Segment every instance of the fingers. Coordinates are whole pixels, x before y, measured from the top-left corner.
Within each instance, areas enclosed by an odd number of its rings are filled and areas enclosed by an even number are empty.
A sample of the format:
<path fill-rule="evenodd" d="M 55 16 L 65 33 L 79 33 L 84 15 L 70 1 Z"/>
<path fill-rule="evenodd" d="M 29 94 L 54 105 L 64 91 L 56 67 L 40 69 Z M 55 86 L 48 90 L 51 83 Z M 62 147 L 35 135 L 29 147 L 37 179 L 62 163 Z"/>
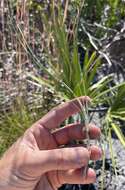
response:
<path fill-rule="evenodd" d="M 86 133 L 84 129 L 86 128 L 81 124 L 71 124 L 67 126 L 59 129 L 54 132 L 53 135 L 53 136 L 55 140 L 58 145 L 64 145 L 68 143 L 69 141 L 77 139 L 77 140 L 81 140 L 86 138 Z M 100 137 L 101 133 L 100 129 L 94 125 L 93 124 L 89 124 L 91 125 L 88 125 L 89 131 L 89 135 L 91 139 L 98 139 Z"/>
<path fill-rule="evenodd" d="M 54 170 L 64 170 L 75 169 L 83 167 L 87 165 L 90 159 L 95 160 L 100 159 L 101 155 L 101 150 L 98 148 L 94 146 L 92 147 L 91 147 L 90 151 L 83 147 L 79 147 L 67 148 L 57 149 L 45 151 L 39 151 L 33 156 L 36 158 L 32 158 L 34 162 L 36 169 L 37 170 L 41 172 L 42 171 L 43 173 Z"/>
<path fill-rule="evenodd" d="M 80 111 L 83 108 L 81 108 L 84 103 L 89 102 L 90 102 L 90 98 L 86 96 L 82 96 L 84 97 L 77 98 L 58 106 L 57 107 L 53 109 L 41 119 L 37 122 L 47 128 L 52 129 L 58 127 L 61 123 L 62 122 L 67 118 L 72 115 Z"/>
<path fill-rule="evenodd" d="M 94 160 L 95 161 L 100 159 L 102 155 L 102 150 L 98 147 L 94 145 L 89 148 L 90 156 L 90 160 Z"/>
<path fill-rule="evenodd" d="M 31 164 L 35 165 L 36 171 L 43 172 L 43 173 L 54 170 L 65 170 L 81 168 L 82 167 L 88 165 L 88 162 L 90 158 L 90 154 L 88 150 L 86 148 L 82 147 L 76 147 L 72 148 L 67 148 L 57 149 L 45 151 L 39 151 L 34 155 L 33 155 L 32 159 L 34 163 Z"/>
<path fill-rule="evenodd" d="M 80 169 L 74 170 L 64 171 L 60 171 L 58 172 L 58 176 L 60 184 L 66 184 L 64 183 L 73 184 L 87 184 L 94 183 L 96 180 L 96 174 L 94 170 L 90 168 L 89 168 L 85 177 L 84 173 L 84 169 L 82 168 Z"/>

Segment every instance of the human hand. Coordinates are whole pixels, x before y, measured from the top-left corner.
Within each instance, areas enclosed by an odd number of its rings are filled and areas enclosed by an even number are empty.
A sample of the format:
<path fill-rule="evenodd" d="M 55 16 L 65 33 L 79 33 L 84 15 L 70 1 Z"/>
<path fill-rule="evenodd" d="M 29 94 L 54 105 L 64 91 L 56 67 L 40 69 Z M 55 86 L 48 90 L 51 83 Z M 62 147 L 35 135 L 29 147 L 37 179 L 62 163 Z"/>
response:
<path fill-rule="evenodd" d="M 76 147 L 63 147 L 70 141 L 76 139 L 85 139 L 87 134 L 83 131 L 83 127 L 80 123 L 71 124 L 62 128 L 55 130 L 66 118 L 80 111 L 79 101 L 76 99 L 63 104 L 53 109 L 46 115 L 25 132 L 23 136 L 17 140 L 3 156 L 0 162 L 0 190 L 57 190 L 61 185 L 66 183 L 73 184 L 87 184 L 95 182 L 96 177 L 95 170 L 88 168 L 86 176 L 83 176 L 83 167 L 87 166 L 90 159 L 95 161 L 101 157 L 101 151 L 97 146 L 93 146 L 88 150 L 82 146 Z M 100 134 L 100 129 L 90 123 L 89 128 L 89 132 L 90 138 L 94 139 L 99 138 Z M 79 99 L 83 105 L 85 101 L 89 101 L 89 97 L 80 97 Z"/>

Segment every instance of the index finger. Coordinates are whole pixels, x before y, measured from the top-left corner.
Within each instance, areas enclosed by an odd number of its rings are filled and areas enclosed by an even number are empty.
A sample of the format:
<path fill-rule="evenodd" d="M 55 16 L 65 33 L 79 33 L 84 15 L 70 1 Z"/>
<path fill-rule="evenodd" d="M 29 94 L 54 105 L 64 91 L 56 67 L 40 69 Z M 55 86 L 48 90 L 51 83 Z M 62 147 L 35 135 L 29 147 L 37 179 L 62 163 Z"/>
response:
<path fill-rule="evenodd" d="M 83 97 L 76 98 L 70 101 L 58 106 L 57 107 L 53 109 L 41 119 L 37 122 L 41 125 L 49 129 L 53 129 L 58 127 L 64 120 L 74 114 L 76 114 L 76 113 L 81 111 L 82 107 L 86 102 L 90 102 L 90 98 L 87 96 L 81 96 Z"/>

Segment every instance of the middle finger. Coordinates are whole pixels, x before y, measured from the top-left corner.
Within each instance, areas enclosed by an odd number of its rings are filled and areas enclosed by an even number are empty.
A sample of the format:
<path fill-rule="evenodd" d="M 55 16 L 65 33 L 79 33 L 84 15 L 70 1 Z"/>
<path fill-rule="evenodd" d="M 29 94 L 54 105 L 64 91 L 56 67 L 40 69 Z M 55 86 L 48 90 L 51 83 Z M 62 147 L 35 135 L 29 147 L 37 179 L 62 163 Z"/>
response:
<path fill-rule="evenodd" d="M 82 124 L 77 123 L 75 124 L 71 124 L 59 129 L 57 129 L 54 133 L 53 131 L 53 136 L 58 146 L 59 145 L 64 145 L 68 143 L 69 141 L 77 139 L 75 140 L 81 140 L 86 138 L 86 134 L 85 127 L 84 128 Z M 89 128 L 89 133 L 90 139 L 98 139 L 100 137 L 101 133 L 100 129 L 93 124 L 89 124 L 87 127 Z"/>

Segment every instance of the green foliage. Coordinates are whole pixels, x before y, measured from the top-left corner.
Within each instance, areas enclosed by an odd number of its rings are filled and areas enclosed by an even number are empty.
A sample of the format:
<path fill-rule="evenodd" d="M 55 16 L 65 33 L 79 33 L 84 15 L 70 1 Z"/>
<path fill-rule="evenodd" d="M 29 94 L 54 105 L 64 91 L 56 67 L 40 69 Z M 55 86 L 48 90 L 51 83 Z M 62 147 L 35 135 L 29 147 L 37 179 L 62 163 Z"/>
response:
<path fill-rule="evenodd" d="M 34 122 L 40 117 L 36 110 L 29 110 L 24 104 L 23 100 L 19 100 L 19 98 L 16 102 L 15 107 L 14 105 L 10 112 L 5 112 L 3 116 L 2 112 L 0 115 L 1 116 L 0 127 L 0 156 L 4 153 L 6 149 L 10 147 L 11 144 L 17 140 L 17 138 L 21 136 L 27 128 L 31 126 L 33 123 Z"/>
<path fill-rule="evenodd" d="M 125 85 L 124 85 L 120 87 L 119 86 L 117 93 L 111 106 L 111 112 L 109 112 L 113 115 L 111 116 L 115 118 L 115 116 L 119 116 L 119 119 L 125 120 Z"/>
<path fill-rule="evenodd" d="M 111 123 L 111 126 L 114 131 L 122 144 L 124 147 L 125 149 L 125 136 L 123 134 L 121 128 L 120 130 L 120 125 L 114 124 L 116 123 Z"/>
<path fill-rule="evenodd" d="M 123 146 L 125 147 L 125 138 L 123 134 L 122 129 L 120 125 L 121 120 L 122 121 L 125 121 L 125 96 L 124 98 L 125 94 L 125 85 L 123 82 L 123 85 L 118 88 L 116 92 L 113 93 L 113 97 L 109 103 L 109 109 L 107 113 L 106 119 L 109 124 L 109 128 L 110 126 L 116 134 Z"/>
<path fill-rule="evenodd" d="M 59 96 L 63 99 L 69 100 L 75 97 L 86 95 L 91 97 L 93 101 L 93 106 L 102 106 L 106 104 L 108 108 L 107 112 L 103 118 L 107 122 L 109 122 L 109 126 L 108 130 L 112 128 L 124 146 L 125 141 L 123 137 L 121 130 L 114 121 L 114 119 L 120 119 L 124 120 L 125 116 L 125 103 L 124 99 L 125 89 L 125 83 L 115 84 L 111 87 L 111 82 L 113 82 L 113 76 L 112 74 L 98 78 L 99 74 L 97 73 L 101 72 L 102 66 L 101 56 L 100 56 L 94 51 L 90 56 L 86 50 L 86 52 L 84 60 L 81 66 L 78 49 L 77 32 L 76 34 L 77 29 L 74 29 L 74 35 L 71 41 L 69 40 L 67 30 L 67 25 L 63 22 L 63 11 L 59 6 L 58 9 L 62 12 L 56 15 L 54 8 L 52 6 L 52 12 L 50 13 L 51 17 L 47 17 L 43 16 L 46 32 L 51 35 L 51 37 L 53 40 L 53 44 L 54 53 L 48 54 L 48 68 L 47 72 L 43 69 L 48 77 L 35 76 L 29 75 L 32 80 L 41 85 L 44 86 L 44 85 L 54 91 L 58 92 Z M 113 2 L 112 6 L 113 6 L 115 10 L 117 2 Z M 48 20 L 49 19 L 52 24 L 50 27 Z M 99 2 L 98 7 L 102 5 Z"/>
<path fill-rule="evenodd" d="M 102 0 L 98 1 L 99 0 L 90 1 L 92 0 L 86 0 L 85 7 L 83 11 L 83 17 L 88 20 L 90 21 L 88 22 L 95 22 L 93 21 L 103 24 L 101 25 L 106 25 L 108 27 L 113 27 L 121 17 L 123 12 L 123 7 L 125 7 L 125 5 L 123 1 L 117 0 L 105 0 L 107 1 Z M 119 10 L 118 8 L 119 6 Z M 119 14 L 119 18 L 118 16 Z"/>
<path fill-rule="evenodd" d="M 97 72 L 98 70 L 101 66 L 101 59 L 100 57 L 96 55 L 96 52 L 92 53 L 92 54 L 89 59 L 89 56 L 87 52 L 86 53 L 85 59 L 81 67 L 80 65 L 78 49 L 78 43 L 76 38 L 73 38 L 73 41 L 71 45 L 69 41 L 68 42 L 67 34 L 66 25 L 62 23 L 63 19 L 60 15 L 56 16 L 56 21 L 55 18 L 55 14 L 54 12 L 52 16 L 50 12 L 50 14 L 52 18 L 51 22 L 53 22 L 53 23 L 52 27 L 50 27 L 45 17 L 43 17 L 47 31 L 45 31 L 51 33 L 53 41 L 54 41 L 53 46 L 55 48 L 55 52 L 54 55 L 50 54 L 49 55 L 48 68 L 47 72 L 42 68 L 44 70 L 48 77 L 48 79 L 42 78 L 37 78 L 33 76 L 32 78 L 39 82 L 43 85 L 44 84 L 47 86 L 52 88 L 53 91 L 54 87 L 56 91 L 62 93 L 62 97 L 64 95 L 69 99 L 83 95 L 87 95 L 94 99 L 100 93 L 104 92 L 108 87 L 108 83 L 112 80 L 110 75 L 99 80 L 95 85 L 94 80 L 97 76 Z"/>

